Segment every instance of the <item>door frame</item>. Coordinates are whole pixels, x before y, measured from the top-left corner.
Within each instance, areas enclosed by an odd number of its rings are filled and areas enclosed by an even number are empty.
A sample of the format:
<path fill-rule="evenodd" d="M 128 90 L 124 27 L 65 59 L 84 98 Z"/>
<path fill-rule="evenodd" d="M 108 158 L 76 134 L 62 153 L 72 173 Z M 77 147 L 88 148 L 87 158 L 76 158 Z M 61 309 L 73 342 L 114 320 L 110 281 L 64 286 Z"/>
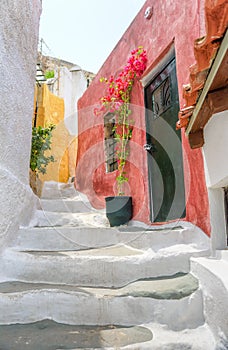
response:
<path fill-rule="evenodd" d="M 175 59 L 176 59 L 175 50 L 174 44 L 172 42 L 172 44 L 168 51 L 159 61 L 155 67 L 151 69 L 151 70 L 141 81 L 144 91 L 144 102 L 146 97 L 145 94 L 146 89 L 167 66 Z M 154 213 L 153 202 L 152 198 L 153 194 L 153 187 L 151 182 L 152 180 L 149 173 L 149 164 L 147 163 L 148 167 L 148 195 L 150 211 L 150 216 L 151 222 L 154 222 L 154 217 L 153 219 Z M 182 153 L 183 177 L 183 184 L 184 188 L 183 189 L 185 193 L 184 168 L 183 151 L 182 142 L 181 141 Z M 145 130 L 147 133 L 147 123 L 145 119 Z M 184 218 L 186 214 L 184 210 L 183 214 L 184 214 L 182 218 Z M 148 163 L 148 155 L 147 157 L 147 161 Z M 178 98 L 179 100 L 179 95 Z"/>
<path fill-rule="evenodd" d="M 146 88 L 151 82 L 172 60 L 176 57 L 175 52 L 175 48 L 173 43 L 166 54 L 163 53 L 163 57 L 159 60 L 159 57 L 156 61 L 160 60 L 159 61 L 154 68 L 152 68 L 148 74 L 141 79 L 141 82 L 144 89 L 145 90 Z"/>

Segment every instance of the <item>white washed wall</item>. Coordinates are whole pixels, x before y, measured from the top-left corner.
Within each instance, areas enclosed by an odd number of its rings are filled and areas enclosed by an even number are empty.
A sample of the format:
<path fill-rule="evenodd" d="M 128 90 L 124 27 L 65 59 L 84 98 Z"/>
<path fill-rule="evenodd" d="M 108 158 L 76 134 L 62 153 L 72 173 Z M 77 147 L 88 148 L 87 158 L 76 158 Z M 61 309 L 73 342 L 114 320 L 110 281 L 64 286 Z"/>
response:
<path fill-rule="evenodd" d="M 213 115 L 205 127 L 204 134 L 205 143 L 203 147 L 206 181 L 208 189 L 210 209 L 212 235 L 212 247 L 214 250 L 218 249 L 222 249 L 226 247 L 226 222 L 225 218 L 224 195 L 223 187 L 228 186 L 228 115 L 228 111 L 226 111 Z"/>
<path fill-rule="evenodd" d="M 41 11 L 41 0 L 1 0 L 0 11 L 0 75 L 1 79 L 0 92 L 0 243 L 2 248 L 7 244 L 7 240 L 11 238 L 17 231 L 20 224 L 24 223 L 29 216 L 35 200 L 29 186 L 29 165 L 31 141 L 31 129 L 34 99 L 34 91 L 39 23 Z"/>
<path fill-rule="evenodd" d="M 77 70 L 74 70 L 74 67 L 71 71 L 72 75 L 72 86 L 71 107 L 71 115 L 68 117 L 67 122 L 68 128 L 71 135 L 78 135 L 78 122 L 77 107 L 77 103 L 79 99 L 83 94 L 87 88 L 87 80 L 84 74 L 81 69 Z"/>

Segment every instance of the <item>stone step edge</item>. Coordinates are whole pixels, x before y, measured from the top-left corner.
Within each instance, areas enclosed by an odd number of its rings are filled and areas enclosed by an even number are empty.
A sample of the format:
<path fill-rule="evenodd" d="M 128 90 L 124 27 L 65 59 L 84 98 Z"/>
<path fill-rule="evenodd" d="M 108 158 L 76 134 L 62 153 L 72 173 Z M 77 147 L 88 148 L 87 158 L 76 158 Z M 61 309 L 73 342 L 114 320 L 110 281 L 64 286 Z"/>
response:
<path fill-rule="evenodd" d="M 110 350 L 116 349 L 121 350 L 176 350 L 174 349 L 183 350 L 216 350 L 220 349 L 220 348 L 214 337 L 210 328 L 206 323 L 195 328 L 187 329 L 183 331 L 174 331 L 160 324 L 156 323 L 146 323 L 148 324 L 137 325 L 137 327 L 147 328 L 152 334 L 152 339 L 144 342 L 140 342 L 130 345 L 118 348 L 109 346 L 105 347 L 99 347 L 93 350 Z M 76 348 L 68 349 L 71 350 L 92 350 L 91 348 Z M 225 350 L 222 340 L 221 343 L 221 350 Z M 61 349 L 55 349 L 57 350 L 62 350 Z"/>
<path fill-rule="evenodd" d="M 185 332 L 177 332 L 164 328 L 162 325 L 154 323 L 141 324 L 134 326 L 111 325 L 101 326 L 81 326 L 58 323 L 52 320 L 47 319 L 27 324 L 7 325 L 1 325 L 0 329 L 3 346 L 11 346 L 12 350 L 18 350 L 18 347 L 13 347 L 15 337 L 21 336 L 22 346 L 26 347 L 28 341 L 34 350 L 40 350 L 40 336 L 42 336 L 42 345 L 47 346 L 53 345 L 57 346 L 55 350 L 60 350 L 64 345 L 68 346 L 69 350 L 97 349 L 97 350 L 118 348 L 118 350 L 122 350 L 126 349 L 131 350 L 162 350 L 161 346 L 173 349 L 174 342 L 176 347 L 185 349 L 202 350 L 214 350 L 216 346 L 214 338 L 208 326 L 205 324 L 196 328 L 185 330 Z M 71 339 L 77 343 L 69 349 L 68 337 L 62 338 L 66 332 L 72 335 Z M 50 343 L 50 328 L 52 332 L 55 328 L 53 343 Z M 58 342 L 62 344 L 58 347 Z M 45 338 L 47 332 L 47 341 Z"/>
<path fill-rule="evenodd" d="M 108 229 L 112 231 L 115 231 L 119 233 L 140 234 L 142 233 L 157 234 L 159 233 L 164 234 L 172 233 L 176 231 L 179 233 L 179 232 L 183 232 L 184 233 L 189 234 L 189 228 L 181 227 L 183 226 L 163 227 L 160 228 L 156 226 L 145 227 L 135 226 L 121 225 L 123 226 L 109 227 L 100 227 L 99 229 L 103 230 L 107 230 Z M 88 230 L 92 229 L 93 230 L 97 229 L 97 227 L 91 226 L 86 226 L 88 227 L 81 225 L 73 227 L 73 226 L 67 227 L 69 226 L 61 226 L 56 227 L 59 229 L 63 229 L 68 228 L 73 230 L 78 229 Z M 42 228 L 35 226 L 20 226 L 19 231 L 34 231 L 39 230 Z M 48 226 L 41 229 L 49 230 L 53 230 L 56 228 Z M 56 212 L 57 215 L 62 213 Z M 87 213 L 80 213 L 83 214 L 87 215 Z M 62 214 L 66 214 L 64 211 Z M 72 213 L 75 214 L 79 214 L 77 213 Z M 49 212 L 52 213 L 54 212 Z M 95 213 L 90 213 L 93 214 Z"/>
<path fill-rule="evenodd" d="M 176 300 L 156 299 L 141 297 L 136 298 L 131 296 L 121 297 L 95 296 L 88 293 L 75 293 L 44 290 L 43 293 L 36 292 L 11 294 L 0 294 L 1 305 L 0 324 L 21 323 L 26 323 L 38 321 L 44 319 L 53 319 L 55 322 L 79 325 L 104 325 L 111 324 L 128 326 L 151 322 L 155 322 L 160 323 L 176 331 L 188 328 L 195 328 L 205 323 L 203 311 L 202 294 L 200 290 L 195 291 L 188 297 Z"/>
<path fill-rule="evenodd" d="M 149 342 L 153 339 L 153 334 L 150 329 L 142 325 L 132 326 L 131 327 L 110 325 L 102 326 L 81 326 L 58 323 L 52 320 L 47 319 L 27 324 L 22 324 L 0 325 L 1 339 L 1 346 L 15 350 L 19 345 L 22 350 L 22 346 L 27 347 L 26 344 L 30 344 L 34 350 L 40 350 L 40 344 L 42 349 L 42 350 L 54 346 L 56 350 L 65 348 L 70 350 L 69 346 L 73 349 L 84 349 L 89 347 L 91 349 L 100 349 L 117 347 L 121 349 L 126 346 L 133 345 L 141 345 L 142 343 Z M 20 346 L 18 343 L 18 337 L 20 337 Z"/>
<path fill-rule="evenodd" d="M 80 292 L 76 293 L 45 290 L 42 292 L 34 292 L 11 294 L 0 294 L 1 305 L 0 324 L 27 323 L 38 321 L 44 319 L 52 319 L 59 323 L 63 323 L 79 325 L 106 325 L 110 324 L 130 326 L 144 323 L 155 322 L 162 324 L 176 331 L 188 328 L 195 328 L 205 323 L 203 311 L 202 290 L 197 290 L 187 297 L 172 300 L 166 299 L 156 299 L 145 297 L 135 297 L 129 296 L 121 297 L 97 296 L 90 293 Z"/>
<path fill-rule="evenodd" d="M 190 260 L 192 273 L 200 280 L 200 285 L 201 285 L 204 303 L 204 311 L 205 319 L 217 339 L 221 338 L 221 349 L 228 349 L 228 307 L 227 309 L 228 301 L 228 277 L 227 279 L 228 262 L 226 258 L 227 251 L 224 251 L 225 255 L 225 259 L 223 259 L 224 255 L 222 250 L 215 253 L 217 254 L 207 258 L 191 258 Z M 220 349 L 219 345 L 217 349 Z"/>
<path fill-rule="evenodd" d="M 78 232 L 77 231 L 85 231 L 87 235 L 93 234 L 96 229 L 99 238 L 99 234 L 103 235 L 105 231 L 108 231 L 108 235 L 113 234 L 116 236 L 125 235 L 133 236 L 137 239 L 139 235 L 145 235 L 145 239 L 154 239 L 157 241 L 161 239 L 177 240 L 189 244 L 194 244 L 205 249 L 210 249 L 209 239 L 202 231 L 197 229 L 196 232 L 188 225 L 186 227 L 181 225 L 167 226 L 163 226 L 161 227 L 157 226 L 143 227 L 145 226 L 124 225 L 119 227 L 101 226 L 80 224 L 80 223 L 76 226 L 70 225 L 66 225 L 50 226 L 51 225 L 43 226 L 35 226 L 33 222 L 30 226 L 23 226 L 19 228 L 18 234 L 31 234 L 44 231 L 47 235 L 50 231 L 51 235 L 55 232 L 61 235 L 65 232 L 69 230 L 69 232 L 75 231 L 77 236 Z M 36 221 L 34 217 L 34 222 Z"/>
<path fill-rule="evenodd" d="M 52 260 L 57 257 L 58 261 L 63 260 L 71 261 L 76 259 L 79 261 L 86 259 L 95 260 L 103 260 L 107 262 L 129 259 L 128 261 L 142 260 L 147 259 L 147 260 L 172 258 L 179 256 L 188 258 L 193 257 L 203 257 L 208 256 L 208 250 L 203 251 L 200 249 L 187 244 L 180 244 L 172 245 L 153 250 L 152 248 L 139 248 L 120 242 L 116 244 L 107 244 L 103 246 L 87 246 L 74 243 L 76 245 L 67 249 L 55 249 L 57 250 L 49 249 L 34 249 L 17 246 L 9 247 L 5 252 L 5 256 L 9 256 L 17 255 L 18 257 L 23 255 L 28 258 L 44 259 L 48 258 Z"/>
<path fill-rule="evenodd" d="M 45 212 L 66 213 L 80 213 L 87 212 L 85 213 L 93 212 L 101 213 L 105 210 L 98 210 L 92 207 L 90 203 L 79 198 L 72 199 L 68 199 L 64 198 L 65 199 L 57 199 L 53 200 L 49 199 L 41 199 L 37 208 L 37 210 L 41 210 Z"/>
<path fill-rule="evenodd" d="M 140 278 L 148 278 L 162 276 L 171 276 L 179 272 L 188 273 L 190 268 L 189 258 L 193 255 L 199 257 L 200 252 L 195 253 L 191 251 L 181 252 L 178 246 L 171 250 L 164 252 L 154 253 L 150 250 L 139 250 L 131 249 L 127 257 L 125 251 L 123 256 L 113 256 L 113 253 L 108 256 L 106 254 L 94 256 L 94 249 L 91 250 L 92 255 L 84 254 L 73 254 L 66 251 L 61 254 L 58 252 L 49 252 L 45 255 L 38 251 L 33 253 L 17 251 L 10 248 L 5 250 L 1 260 L 2 267 L 0 275 L 1 280 L 11 280 L 38 281 L 48 283 L 74 284 L 86 286 L 97 286 L 98 284 L 103 287 L 120 287 Z M 135 256 L 135 251 L 142 253 Z M 93 271 L 94 265 L 97 268 Z M 130 254 L 133 250 L 133 255 Z"/>
<path fill-rule="evenodd" d="M 177 244 L 188 245 L 203 253 L 202 256 L 210 255 L 209 246 L 203 240 L 199 239 L 198 241 L 193 237 L 191 241 L 191 236 L 187 229 L 177 230 L 173 230 L 171 233 L 169 229 L 160 232 L 154 231 L 139 231 L 131 230 L 127 231 L 127 228 L 101 227 L 87 227 L 82 225 L 75 227 L 71 226 L 41 227 L 34 227 L 20 228 L 17 237 L 10 243 L 10 248 L 14 248 L 17 250 L 22 250 L 26 251 L 31 250 L 36 250 L 40 251 L 44 250 L 48 251 L 69 250 L 92 249 L 100 248 L 117 244 L 123 244 L 140 249 L 147 249 L 151 248 L 155 251 L 177 245 Z"/>
<path fill-rule="evenodd" d="M 130 283 L 120 288 L 112 288 L 88 287 L 72 285 L 40 283 L 31 283 L 20 281 L 8 281 L 0 283 L 0 295 L 34 293 L 41 293 L 55 291 L 73 294 L 84 294 L 87 296 L 92 295 L 99 298 L 108 297 L 133 297 L 135 298 L 140 297 L 157 299 L 176 300 L 184 298 L 189 296 L 197 290 L 199 289 L 198 280 L 190 274 L 185 274 L 182 273 L 171 276 L 138 280 Z"/>

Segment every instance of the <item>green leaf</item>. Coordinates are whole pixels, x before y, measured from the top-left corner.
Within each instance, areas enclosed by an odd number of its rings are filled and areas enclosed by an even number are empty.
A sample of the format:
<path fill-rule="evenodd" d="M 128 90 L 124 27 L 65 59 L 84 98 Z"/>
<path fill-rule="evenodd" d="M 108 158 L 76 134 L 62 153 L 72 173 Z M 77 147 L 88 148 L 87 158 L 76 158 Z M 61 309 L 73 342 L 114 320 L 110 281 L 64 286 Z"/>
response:
<path fill-rule="evenodd" d="M 51 124 L 51 125 L 44 127 L 39 126 L 37 127 L 33 127 L 32 132 L 32 143 L 31 150 L 30 167 L 32 171 L 36 171 L 41 173 L 44 174 L 46 173 L 46 168 L 49 163 L 54 161 L 54 157 L 52 155 L 50 156 L 46 156 L 45 153 L 46 151 L 51 149 L 51 144 L 52 132 L 55 128 L 55 125 Z"/>

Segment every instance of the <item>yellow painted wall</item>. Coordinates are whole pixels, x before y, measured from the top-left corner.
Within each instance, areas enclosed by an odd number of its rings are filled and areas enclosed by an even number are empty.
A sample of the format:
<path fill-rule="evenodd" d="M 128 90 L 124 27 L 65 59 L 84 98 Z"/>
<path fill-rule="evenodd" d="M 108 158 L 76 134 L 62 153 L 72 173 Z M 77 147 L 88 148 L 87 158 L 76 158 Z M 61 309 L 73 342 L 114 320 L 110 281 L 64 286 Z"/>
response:
<path fill-rule="evenodd" d="M 77 156 L 78 140 L 78 137 L 74 136 L 70 136 L 69 143 L 68 151 L 69 153 L 69 175 L 70 177 L 74 177 L 75 175 L 76 162 Z"/>
<path fill-rule="evenodd" d="M 45 175 L 39 174 L 39 178 L 43 181 L 50 181 L 67 182 L 69 178 L 69 154 L 68 149 L 69 141 L 69 134 L 65 126 L 64 119 L 64 100 L 50 92 L 47 85 L 43 84 L 42 86 L 38 87 L 37 91 L 38 109 L 37 121 L 36 126 L 47 126 L 53 124 L 57 126 L 53 131 L 51 150 L 46 153 L 47 154 L 53 155 L 55 159 L 55 163 L 49 163 L 47 167 L 47 172 Z"/>

